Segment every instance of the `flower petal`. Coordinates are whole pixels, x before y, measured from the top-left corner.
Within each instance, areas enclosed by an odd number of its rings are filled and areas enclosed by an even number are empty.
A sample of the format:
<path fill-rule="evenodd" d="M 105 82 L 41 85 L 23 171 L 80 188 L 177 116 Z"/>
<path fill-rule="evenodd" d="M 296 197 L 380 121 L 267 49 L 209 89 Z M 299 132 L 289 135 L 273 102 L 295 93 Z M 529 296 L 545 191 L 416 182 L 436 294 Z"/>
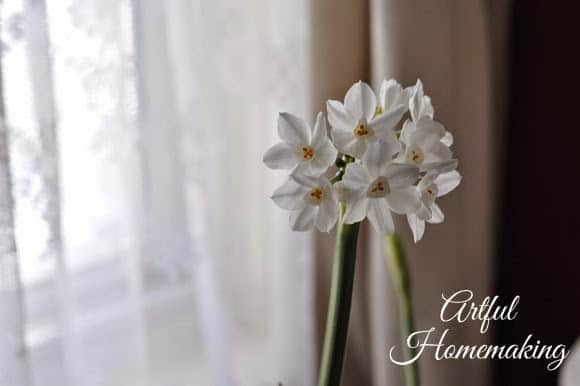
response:
<path fill-rule="evenodd" d="M 409 188 L 396 189 L 392 189 L 389 194 L 385 197 L 390 209 L 399 214 L 413 213 L 417 211 L 420 207 L 421 203 L 419 198 L 419 194 L 415 187 L 407 187 Z"/>
<path fill-rule="evenodd" d="M 333 142 L 338 149 L 345 154 L 347 154 L 359 159 L 363 156 L 367 149 L 367 143 L 364 139 L 355 137 L 352 131 L 350 132 L 338 129 L 334 129 L 332 133 Z"/>
<path fill-rule="evenodd" d="M 406 104 L 408 104 L 410 100 L 410 99 L 415 91 L 416 87 L 417 86 L 413 85 L 405 88 L 404 88 L 403 92 L 404 94 L 404 98 L 406 98 Z"/>
<path fill-rule="evenodd" d="M 345 191 L 346 207 L 345 214 L 343 220 L 344 224 L 352 224 L 363 220 L 367 214 L 368 206 L 368 199 L 363 195 L 356 196 L 356 192 L 350 191 Z"/>
<path fill-rule="evenodd" d="M 409 109 L 412 120 L 416 122 L 420 116 L 422 100 L 423 98 L 423 85 L 421 80 L 417 79 L 413 94 L 412 95 L 409 102 Z"/>
<path fill-rule="evenodd" d="M 410 143 L 418 145 L 424 152 L 429 152 L 437 148 L 438 145 L 442 145 L 440 141 L 443 135 L 443 131 L 439 130 L 436 126 L 426 125 L 422 125 L 422 127 L 416 124 L 416 129 L 410 136 Z"/>
<path fill-rule="evenodd" d="M 295 210 L 303 207 L 307 204 L 304 198 L 307 192 L 307 188 L 303 187 L 292 180 L 288 180 L 288 181 L 275 190 L 271 198 L 280 208 L 288 210 Z"/>
<path fill-rule="evenodd" d="M 416 243 L 421 240 L 424 234 L 425 228 L 425 221 L 422 220 L 418 218 L 413 214 L 408 214 L 407 216 L 407 220 L 413 234 L 414 242 Z"/>
<path fill-rule="evenodd" d="M 409 98 L 409 94 L 403 90 L 402 86 L 394 79 L 388 79 L 390 80 L 383 79 L 380 86 L 379 95 L 379 104 L 384 113 L 402 105 L 407 111 Z"/>
<path fill-rule="evenodd" d="M 263 158 L 263 162 L 267 166 L 272 169 L 290 169 L 297 165 L 302 159 L 298 149 L 294 146 L 290 144 L 282 142 L 275 145 L 268 150 L 265 154 Z"/>
<path fill-rule="evenodd" d="M 432 184 L 433 184 L 435 180 L 438 176 L 438 172 L 428 172 L 419 182 L 417 185 L 417 190 L 422 191 L 427 188 Z"/>
<path fill-rule="evenodd" d="M 337 155 L 337 151 L 328 138 L 326 138 L 322 145 L 315 149 L 314 150 L 314 158 L 309 161 L 310 169 L 310 174 L 317 175 L 321 174 L 326 171 L 329 167 L 335 163 Z"/>
<path fill-rule="evenodd" d="M 441 141 L 445 146 L 450 147 L 451 147 L 454 141 L 453 135 L 448 131 L 446 131 L 444 135 L 441 139 Z"/>
<path fill-rule="evenodd" d="M 433 118 L 434 114 L 433 108 L 429 97 L 424 95 L 423 89 L 423 85 L 420 79 L 418 79 L 414 89 L 414 92 L 410 99 L 409 104 L 409 108 L 412 119 L 414 122 L 418 122 L 423 117 Z"/>
<path fill-rule="evenodd" d="M 443 222 L 445 218 L 444 214 L 440 208 L 436 203 L 432 203 L 431 206 L 431 210 L 432 216 L 426 221 L 432 224 L 438 224 Z"/>
<path fill-rule="evenodd" d="M 369 220 L 374 227 L 377 232 L 381 234 L 389 234 L 393 233 L 395 229 L 392 216 L 388 205 L 384 198 L 378 198 L 374 199 L 369 200 L 368 216 Z"/>
<path fill-rule="evenodd" d="M 462 177 L 456 170 L 449 172 L 441 174 L 436 178 L 435 183 L 438 188 L 438 197 L 445 195 L 457 187 L 460 183 Z"/>
<path fill-rule="evenodd" d="M 360 81 L 351 86 L 344 99 L 344 105 L 348 111 L 350 111 L 355 119 L 365 119 L 367 122 L 371 120 L 375 113 L 376 107 L 376 97 L 370 86 L 364 82 Z"/>
<path fill-rule="evenodd" d="M 430 173 L 437 173 L 437 174 L 449 172 L 457 168 L 458 164 L 457 159 L 448 159 L 450 160 L 428 162 L 424 162 L 421 166 L 421 169 Z M 431 157 L 434 158 L 436 157 Z"/>
<path fill-rule="evenodd" d="M 432 212 L 430 206 L 424 205 L 426 204 L 422 202 L 419 209 L 418 209 L 415 214 L 419 220 L 427 220 L 431 218 L 432 214 Z"/>
<path fill-rule="evenodd" d="M 381 114 L 370 120 L 369 125 L 373 130 L 377 137 L 382 137 L 389 134 L 393 132 L 393 129 L 400 120 L 406 111 L 406 106 L 400 105 L 392 110 L 384 112 Z"/>
<path fill-rule="evenodd" d="M 438 141 L 430 150 L 425 152 L 425 156 L 424 163 L 428 163 L 451 160 L 453 154 L 451 150 L 446 146 L 442 143 Z"/>
<path fill-rule="evenodd" d="M 334 100 L 328 100 L 326 106 L 327 104 L 327 109 L 328 119 L 330 124 L 332 128 L 337 129 L 343 130 L 348 132 L 352 132 L 357 124 L 358 121 L 352 115 L 344 106 L 341 102 Z"/>
<path fill-rule="evenodd" d="M 329 186 L 329 188 L 325 190 L 325 199 L 321 203 L 315 220 L 316 226 L 320 231 L 325 232 L 329 232 L 333 228 L 337 221 L 339 209 L 338 204 L 338 194 L 332 186 Z"/>
<path fill-rule="evenodd" d="M 432 132 L 437 133 L 441 140 L 446 132 L 446 128 L 439 122 L 427 117 L 422 117 L 419 121 L 415 122 L 417 130 L 429 130 Z"/>
<path fill-rule="evenodd" d="M 369 145 L 369 146 L 363 157 L 363 162 L 369 174 L 373 179 L 379 177 L 382 170 L 387 166 L 388 162 L 392 160 L 393 157 L 400 149 L 397 142 L 378 141 Z"/>
<path fill-rule="evenodd" d="M 419 169 L 415 165 L 398 163 L 389 163 L 382 174 L 382 175 L 386 177 L 388 181 L 390 187 L 395 189 L 400 188 L 406 187 L 414 184 L 417 180 L 419 176 Z"/>
<path fill-rule="evenodd" d="M 434 118 L 434 109 L 432 105 L 431 99 L 429 96 L 425 95 L 423 98 L 421 109 L 420 118 L 425 117 L 432 119 Z"/>
<path fill-rule="evenodd" d="M 311 141 L 309 145 L 315 149 L 322 145 L 328 137 L 327 134 L 326 122 L 323 113 L 319 112 L 313 129 Z"/>
<path fill-rule="evenodd" d="M 289 113 L 280 113 L 278 120 L 278 132 L 281 139 L 286 142 L 300 146 L 306 145 L 310 143 L 310 129 L 305 121 L 301 118 Z"/>
<path fill-rule="evenodd" d="M 399 139 L 401 141 L 407 145 L 411 145 L 412 136 L 413 134 L 417 129 L 415 125 L 411 120 L 407 119 L 404 123 L 401 132 Z"/>
<path fill-rule="evenodd" d="M 311 205 L 306 205 L 305 207 L 295 211 L 291 212 L 290 217 L 290 223 L 292 230 L 297 231 L 305 231 L 311 229 L 314 224 L 317 213 L 319 209 L 317 206 Z"/>
<path fill-rule="evenodd" d="M 345 173 L 342 180 L 342 184 L 346 190 L 351 190 L 359 192 L 366 192 L 372 180 L 367 171 L 362 165 L 357 163 L 347 165 Z"/>
<path fill-rule="evenodd" d="M 315 188 L 319 187 L 320 183 L 320 179 L 317 177 L 306 175 L 299 171 L 300 170 L 295 170 L 289 177 L 291 180 L 300 185 L 306 188 L 312 189 Z"/>

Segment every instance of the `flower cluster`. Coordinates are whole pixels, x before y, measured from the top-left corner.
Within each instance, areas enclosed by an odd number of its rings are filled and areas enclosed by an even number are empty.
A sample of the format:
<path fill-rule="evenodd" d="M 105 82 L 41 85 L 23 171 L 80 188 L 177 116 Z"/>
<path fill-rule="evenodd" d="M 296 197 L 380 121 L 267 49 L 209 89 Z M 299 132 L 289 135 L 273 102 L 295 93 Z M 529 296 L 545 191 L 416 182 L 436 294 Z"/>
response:
<path fill-rule="evenodd" d="M 324 113 L 320 112 L 313 127 L 304 120 L 289 113 L 280 113 L 278 121 L 278 133 L 282 142 L 267 150 L 263 162 L 272 169 L 293 169 L 288 180 L 274 192 L 272 199 L 279 207 L 291 211 L 290 223 L 293 230 L 304 231 L 315 227 L 324 232 L 331 231 L 339 216 L 339 202 L 343 201 L 345 208 L 343 220 L 348 225 L 368 218 L 378 233 L 389 234 L 394 232 L 392 212 L 406 216 L 416 243 L 423 237 L 426 222 L 434 224 L 444 221 L 443 213 L 435 201 L 458 186 L 461 177 L 456 170 L 458 164 L 451 151 L 453 137 L 442 124 L 434 120 L 434 111 L 430 97 L 424 94 L 422 82 L 418 79 L 414 86 L 403 88 L 395 79 L 383 80 L 377 97 L 369 85 L 361 81 L 354 84 L 348 91 L 343 101 L 327 100 L 327 113 L 332 132 L 329 139 Z M 338 169 L 333 178 L 328 177 L 334 164 Z M 409 115 L 399 129 L 405 115 Z"/>

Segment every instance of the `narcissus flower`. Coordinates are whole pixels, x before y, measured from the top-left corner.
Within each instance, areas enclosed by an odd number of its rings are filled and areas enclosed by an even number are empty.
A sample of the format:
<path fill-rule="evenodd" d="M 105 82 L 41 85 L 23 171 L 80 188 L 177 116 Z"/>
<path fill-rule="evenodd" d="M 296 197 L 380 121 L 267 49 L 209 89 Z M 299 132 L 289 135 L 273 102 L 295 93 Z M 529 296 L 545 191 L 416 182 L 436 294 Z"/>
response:
<path fill-rule="evenodd" d="M 310 229 L 314 226 L 323 232 L 329 232 L 335 224 L 338 218 L 339 207 L 338 206 L 338 194 L 328 179 L 324 177 L 313 177 L 294 172 L 290 176 L 288 181 L 277 189 L 273 194 L 271 198 L 280 208 L 292 211 L 290 215 L 290 224 L 292 229 L 298 231 L 305 231 Z"/>
<path fill-rule="evenodd" d="M 419 169 L 414 165 L 396 163 L 392 162 L 392 157 L 397 150 L 394 144 L 384 141 L 380 141 L 370 145 L 361 162 L 349 165 L 343 178 L 342 185 L 346 208 L 344 222 L 349 224 L 361 221 L 367 216 L 378 233 L 394 233 L 394 226 L 391 211 L 401 214 L 412 213 L 419 209 L 420 205 L 419 196 L 413 185 L 419 177 Z"/>
<path fill-rule="evenodd" d="M 409 100 L 409 108 L 412 121 L 417 125 L 422 120 L 434 120 L 434 109 L 430 97 L 424 94 L 424 91 L 422 82 L 419 78 L 415 85 L 411 89 L 411 96 Z M 453 135 L 444 129 L 443 134 L 440 141 L 449 148 L 453 143 Z"/>
<path fill-rule="evenodd" d="M 448 193 L 457 187 L 461 180 L 461 176 L 457 171 L 453 171 L 440 174 L 433 172 L 427 173 L 417 185 L 416 189 L 420 197 L 420 208 L 414 213 L 407 213 L 407 219 L 413 234 L 414 241 L 417 242 L 422 239 L 425 229 L 425 222 L 436 224 L 440 223 L 444 221 L 444 215 L 441 209 L 435 202 L 436 198 L 440 197 Z"/>
<path fill-rule="evenodd" d="M 327 113 L 331 128 L 331 141 L 328 137 L 324 115 L 319 113 L 314 127 L 310 127 L 304 120 L 288 113 L 281 113 L 278 120 L 278 132 L 282 142 L 269 149 L 264 156 L 264 163 L 272 169 L 293 169 L 288 181 L 275 191 L 272 198 L 278 206 L 291 211 L 290 222 L 292 229 L 302 231 L 315 227 L 327 233 L 335 224 L 339 216 L 339 200 L 345 203 L 344 223 L 350 224 L 362 221 L 366 216 L 379 233 L 394 233 L 392 212 L 406 215 L 416 243 L 423 237 L 426 222 L 439 224 L 445 217 L 434 199 L 449 192 L 459 184 L 461 177 L 455 170 L 458 163 L 450 150 L 454 138 L 442 124 L 434 120 L 434 109 L 429 96 L 425 95 L 421 79 L 413 86 L 405 88 L 394 79 L 381 81 L 378 97 L 367 83 L 359 81 L 348 90 L 343 101 L 327 100 Z M 331 181 L 325 177 L 333 164 L 340 168 Z M 409 116 L 398 131 L 401 120 L 408 111 Z M 338 151 L 344 153 L 344 157 L 337 159 Z"/>
<path fill-rule="evenodd" d="M 278 120 L 278 132 L 282 142 L 275 145 L 266 152 L 264 156 L 263 161 L 267 166 L 273 169 L 291 169 L 297 166 L 299 172 L 313 175 L 322 174 L 327 168 L 333 164 L 337 156 L 337 152 L 327 135 L 327 130 L 324 116 L 321 111 L 317 117 L 315 125 L 312 129 L 304 120 L 289 113 L 280 113 Z"/>
<path fill-rule="evenodd" d="M 401 119 L 407 109 L 406 105 L 397 103 L 389 110 L 377 115 L 377 99 L 373 91 L 368 84 L 358 81 L 348 91 L 344 99 L 344 103 L 334 100 L 327 101 L 328 118 L 332 129 L 331 133 L 335 146 L 342 152 L 360 159 L 364 154 L 370 144 L 380 139 L 390 140 L 395 138 L 394 127 Z"/>
<path fill-rule="evenodd" d="M 454 169 L 457 165 L 457 161 L 453 159 L 451 150 L 442 141 L 446 131 L 444 127 L 439 123 L 428 118 L 423 118 L 417 122 L 407 120 L 404 124 L 399 139 L 403 145 L 403 150 L 398 157 L 398 161 L 413 164 L 420 168 L 421 171 L 427 171 L 436 170 L 440 172 Z"/>

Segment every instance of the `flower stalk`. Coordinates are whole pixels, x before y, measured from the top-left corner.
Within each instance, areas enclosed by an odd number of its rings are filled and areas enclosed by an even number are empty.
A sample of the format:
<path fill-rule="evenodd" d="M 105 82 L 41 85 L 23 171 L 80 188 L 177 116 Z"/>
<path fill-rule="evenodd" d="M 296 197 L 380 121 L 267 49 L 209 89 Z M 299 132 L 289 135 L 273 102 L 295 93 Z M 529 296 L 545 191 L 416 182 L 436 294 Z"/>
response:
<path fill-rule="evenodd" d="M 346 205 L 341 201 L 340 206 L 340 215 L 336 238 L 331 287 L 321 365 L 319 375 L 318 386 L 339 386 L 340 382 L 347 337 L 355 269 L 357 238 L 358 240 L 359 223 L 351 224 L 344 224 L 343 219 Z"/>
<path fill-rule="evenodd" d="M 445 216 L 435 200 L 456 188 L 462 179 L 456 169 L 459 163 L 452 153 L 453 136 L 443 125 L 434 119 L 434 109 L 429 96 L 424 93 L 422 81 L 418 79 L 414 86 L 404 88 L 394 79 L 383 79 L 377 95 L 368 84 L 360 81 L 352 85 L 342 101 L 330 100 L 326 101 L 326 113 L 318 112 L 314 125 L 288 112 L 279 114 L 277 129 L 281 141 L 273 146 L 265 153 L 263 160 L 268 168 L 292 170 L 286 182 L 275 190 L 271 198 L 280 208 L 290 211 L 290 227 L 296 231 L 306 231 L 315 228 L 322 232 L 330 232 L 338 224 L 329 304 L 318 386 L 339 386 L 346 344 L 354 276 L 359 224 L 367 218 L 378 233 L 391 235 L 385 239 L 385 246 L 389 253 L 390 270 L 399 301 L 404 352 L 408 364 L 405 368 L 407 386 L 419 386 L 419 370 L 415 361 L 411 363 L 417 350 L 408 346 L 408 338 L 414 331 L 411 297 L 410 277 L 402 244 L 396 234 L 393 213 L 406 216 L 415 242 L 422 240 L 426 225 L 443 223 Z M 333 164 L 338 170 L 332 178 L 327 177 Z M 326 119 L 332 128 L 330 137 L 327 128 Z"/>
<path fill-rule="evenodd" d="M 400 240 L 396 233 L 394 233 L 386 237 L 385 241 L 385 245 L 388 255 L 391 276 L 398 296 L 400 312 L 400 320 L 403 345 L 405 352 L 405 362 L 415 357 L 415 349 L 410 347 L 407 343 L 407 337 L 415 331 L 411 295 L 411 280 L 406 260 L 404 249 Z M 405 366 L 406 386 L 419 386 L 419 371 L 417 361 Z"/>

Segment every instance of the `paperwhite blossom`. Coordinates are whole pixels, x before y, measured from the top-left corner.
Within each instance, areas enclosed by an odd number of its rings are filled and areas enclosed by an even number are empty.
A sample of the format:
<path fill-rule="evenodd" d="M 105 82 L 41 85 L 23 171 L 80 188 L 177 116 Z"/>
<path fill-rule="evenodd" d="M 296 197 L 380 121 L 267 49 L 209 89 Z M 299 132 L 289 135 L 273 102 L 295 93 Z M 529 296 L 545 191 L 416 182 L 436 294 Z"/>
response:
<path fill-rule="evenodd" d="M 399 139 L 403 145 L 403 149 L 398 157 L 398 161 L 413 164 L 420 168 L 421 171 L 426 171 L 435 170 L 440 172 L 452 170 L 457 167 L 457 161 L 452 158 L 452 153 L 449 147 L 442 142 L 446 130 L 441 124 L 428 118 L 424 118 L 416 122 L 408 120 L 404 123 Z"/>
<path fill-rule="evenodd" d="M 396 103 L 391 109 L 375 116 L 377 108 L 377 99 L 373 91 L 368 84 L 358 81 L 348 91 L 344 99 L 344 103 L 334 100 L 328 100 L 327 105 L 328 118 L 332 129 L 331 133 L 335 146 L 342 152 L 360 159 L 370 144 L 380 139 L 391 140 L 395 138 L 394 127 L 401 119 L 407 109 L 406 105 Z"/>
<path fill-rule="evenodd" d="M 412 86 L 411 96 L 409 100 L 409 108 L 412 121 L 418 123 L 423 119 L 430 120 L 434 120 L 434 109 L 430 97 L 424 94 L 424 91 L 422 82 L 419 78 L 413 88 Z M 453 137 L 451 133 L 445 130 L 444 131 L 441 140 L 443 144 L 449 147 L 453 144 Z"/>
<path fill-rule="evenodd" d="M 436 198 L 440 197 L 448 193 L 457 187 L 461 180 L 460 174 L 456 170 L 440 174 L 433 172 L 426 174 L 421 181 L 417 184 L 416 189 L 420 197 L 420 208 L 414 213 L 407 213 L 407 219 L 413 234 L 414 241 L 417 242 L 422 239 L 425 229 L 425 222 L 436 224 L 440 223 L 444 221 L 444 215 L 441 209 L 435 202 Z"/>
<path fill-rule="evenodd" d="M 443 125 L 433 119 L 434 115 L 434 110 L 430 98 L 424 94 L 422 82 L 418 79 L 409 102 L 409 107 L 411 119 L 405 121 L 399 139 L 403 146 L 403 150 L 399 156 L 398 161 L 417 165 L 421 171 L 436 171 L 440 173 L 452 170 L 457 167 L 457 161 L 452 158 L 452 153 L 449 147 L 453 141 L 451 134 L 449 134 Z"/>
<path fill-rule="evenodd" d="M 378 98 L 368 84 L 359 81 L 348 90 L 343 103 L 333 100 L 327 101 L 327 113 L 331 128 L 332 141 L 328 138 L 324 115 L 319 113 L 313 129 L 302 119 L 288 113 L 279 114 L 278 131 L 282 142 L 269 149 L 264 156 L 265 165 L 275 169 L 294 169 L 287 182 L 274 192 L 272 199 L 279 207 L 291 211 L 290 223 L 293 230 L 304 231 L 315 227 L 326 233 L 333 228 L 339 216 L 339 199 L 345 203 L 344 222 L 348 224 L 359 222 L 368 217 L 376 231 L 383 234 L 395 232 L 392 212 L 406 216 L 416 242 L 423 238 L 426 223 L 436 224 L 444 220 L 443 212 L 435 202 L 436 198 L 446 194 L 459 185 L 461 177 L 456 170 L 458 162 L 450 149 L 454 138 L 442 124 L 434 120 L 434 109 L 430 97 L 424 93 L 422 81 L 418 79 L 414 86 L 405 88 L 394 79 L 381 81 Z M 340 170 L 331 181 L 324 176 L 336 160 L 338 150 L 346 155 L 336 164 Z M 408 111 L 409 115 L 400 128 L 399 123 Z"/>
<path fill-rule="evenodd" d="M 395 163 L 391 160 L 397 149 L 393 144 L 385 141 L 380 141 L 370 145 L 362 160 L 362 163 L 349 164 L 342 181 L 342 185 L 346 207 L 344 222 L 348 224 L 359 222 L 367 216 L 378 233 L 394 233 L 394 226 L 391 211 L 400 214 L 413 213 L 420 208 L 419 196 L 413 184 L 417 181 L 419 170 L 415 165 Z"/>
<path fill-rule="evenodd" d="M 313 175 L 320 174 L 333 164 L 337 156 L 337 152 L 327 135 L 327 130 L 324 116 L 321 111 L 317 117 L 315 125 L 312 129 L 304 120 L 289 113 L 280 113 L 278 120 L 278 132 L 282 142 L 275 145 L 266 152 L 264 156 L 263 161 L 267 166 L 273 169 L 291 169 L 298 165 L 298 171 Z"/>
<path fill-rule="evenodd" d="M 310 229 L 314 226 L 323 232 L 329 232 L 335 224 L 338 218 L 338 194 L 328 179 L 324 177 L 313 177 L 294 172 L 286 183 L 281 186 L 275 191 L 271 197 L 276 204 L 283 209 L 292 211 L 290 215 L 290 224 L 292 229 L 298 231 L 305 231 Z"/>

